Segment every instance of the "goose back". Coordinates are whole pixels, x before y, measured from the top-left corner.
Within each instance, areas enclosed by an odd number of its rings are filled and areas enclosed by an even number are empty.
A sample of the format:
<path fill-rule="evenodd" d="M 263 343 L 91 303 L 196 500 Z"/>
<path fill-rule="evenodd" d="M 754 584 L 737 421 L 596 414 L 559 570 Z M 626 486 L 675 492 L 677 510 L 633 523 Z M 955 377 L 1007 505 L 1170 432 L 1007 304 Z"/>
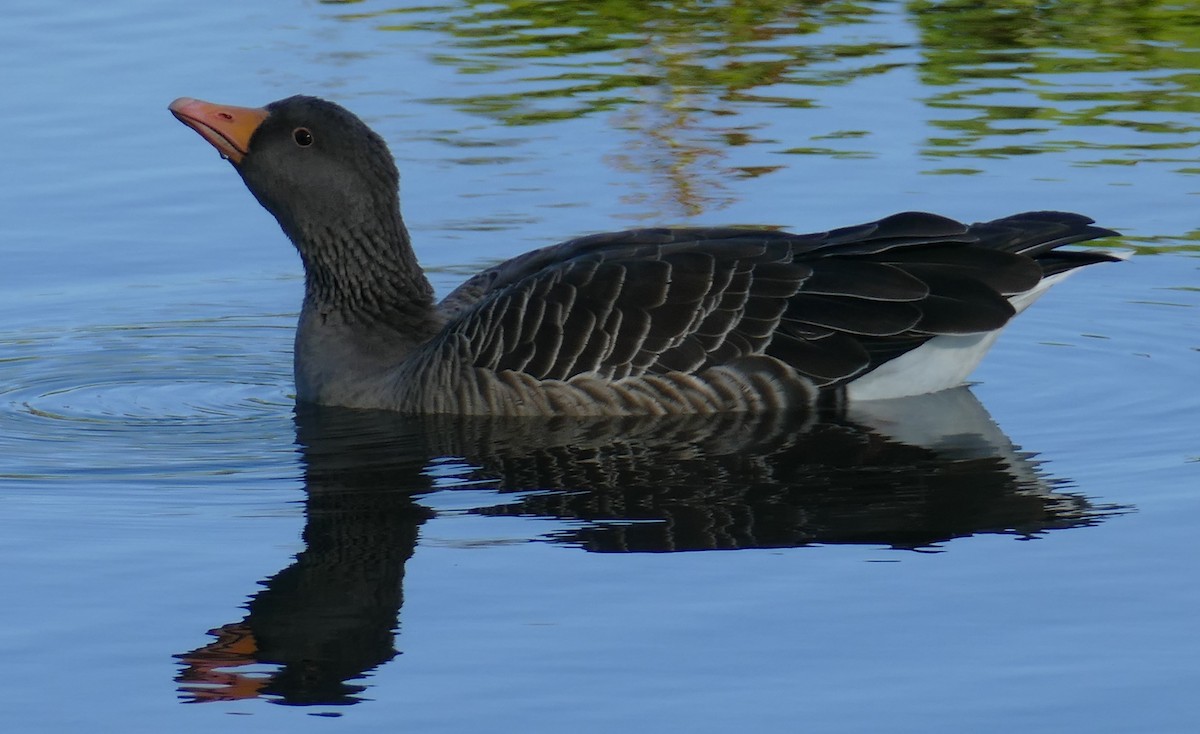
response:
<path fill-rule="evenodd" d="M 396 410 L 486 414 L 621 414 L 745 411 L 814 407 L 824 399 L 839 400 L 847 384 L 939 337 L 990 337 L 1017 313 L 1013 300 L 1036 289 L 1045 277 L 1114 258 L 1103 253 L 1055 251 L 1059 246 L 1114 234 L 1080 215 L 1037 211 L 970 226 L 934 214 L 907 212 L 866 224 L 811 235 L 743 228 L 639 229 L 584 237 L 522 255 L 474 276 L 439 304 L 448 325 L 406 360 L 394 384 Z"/>

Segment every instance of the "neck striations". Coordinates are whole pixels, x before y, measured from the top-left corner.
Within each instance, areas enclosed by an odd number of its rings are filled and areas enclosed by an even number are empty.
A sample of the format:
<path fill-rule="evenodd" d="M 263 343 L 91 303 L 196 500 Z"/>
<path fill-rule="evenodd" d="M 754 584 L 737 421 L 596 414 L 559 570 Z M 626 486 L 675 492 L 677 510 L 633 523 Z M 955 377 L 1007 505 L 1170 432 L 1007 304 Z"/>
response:
<path fill-rule="evenodd" d="M 297 398 L 303 401 L 350 407 L 376 407 L 387 404 L 397 370 L 416 348 L 430 340 L 442 326 L 434 306 L 432 289 L 416 261 L 405 227 L 398 216 L 361 225 L 312 228 L 294 239 L 306 269 L 306 293 L 296 335 L 294 364 Z"/>
<path fill-rule="evenodd" d="M 426 341 L 437 328 L 432 288 L 422 271 L 413 252 L 408 233 L 400 217 L 397 213 L 388 220 L 368 222 L 355 226 L 319 227 L 302 231 L 296 243 L 304 264 L 306 275 L 305 309 L 324 322 L 332 322 L 344 328 L 361 329 L 377 334 L 389 333 L 412 345 Z"/>

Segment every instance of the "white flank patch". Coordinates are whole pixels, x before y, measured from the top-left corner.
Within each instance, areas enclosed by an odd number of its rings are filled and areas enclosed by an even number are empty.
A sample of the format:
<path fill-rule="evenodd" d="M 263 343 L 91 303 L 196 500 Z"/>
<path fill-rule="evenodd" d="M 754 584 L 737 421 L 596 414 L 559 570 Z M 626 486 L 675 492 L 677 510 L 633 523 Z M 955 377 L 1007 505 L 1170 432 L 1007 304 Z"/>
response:
<path fill-rule="evenodd" d="M 883 400 L 924 394 L 961 386 L 979 364 L 1003 329 L 968 335 L 951 335 L 934 337 L 921 346 L 848 383 L 847 396 L 850 401 Z M 1055 284 L 1071 274 L 1072 270 L 1043 279 L 1037 286 L 1029 291 L 1009 297 L 1018 315 Z"/>

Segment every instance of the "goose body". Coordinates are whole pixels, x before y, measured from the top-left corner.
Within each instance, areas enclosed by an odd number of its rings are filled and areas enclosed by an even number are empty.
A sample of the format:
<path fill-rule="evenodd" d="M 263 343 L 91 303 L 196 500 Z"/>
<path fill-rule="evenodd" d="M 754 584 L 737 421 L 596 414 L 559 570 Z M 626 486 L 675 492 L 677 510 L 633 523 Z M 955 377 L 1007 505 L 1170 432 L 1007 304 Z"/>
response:
<path fill-rule="evenodd" d="M 220 106 L 183 97 L 169 108 L 230 160 L 259 202 L 274 215 L 301 255 L 307 283 L 294 346 L 297 399 L 319 404 L 425 413 L 517 415 L 619 415 L 811 409 L 850 400 L 883 399 L 932 392 L 962 384 L 1007 322 L 1053 284 L 1081 266 L 1117 259 L 1105 253 L 1056 249 L 1064 245 L 1115 235 L 1080 214 L 1033 211 L 971 226 L 929 213 L 906 212 L 868 223 L 809 235 L 750 228 L 639 229 L 587 236 L 526 253 L 473 276 L 439 303 L 416 260 L 398 208 L 398 173 L 385 143 L 358 118 L 332 102 L 300 95 L 257 108 Z"/>

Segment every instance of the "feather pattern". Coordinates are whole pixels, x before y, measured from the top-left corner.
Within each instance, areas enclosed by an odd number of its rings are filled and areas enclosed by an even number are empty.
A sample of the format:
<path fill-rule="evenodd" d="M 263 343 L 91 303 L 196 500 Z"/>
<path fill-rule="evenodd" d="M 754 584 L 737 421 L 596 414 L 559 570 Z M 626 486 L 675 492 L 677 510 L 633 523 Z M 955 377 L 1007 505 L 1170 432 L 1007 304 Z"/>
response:
<path fill-rule="evenodd" d="M 382 139 L 346 109 L 325 100 L 297 95 L 257 109 L 222 106 L 182 97 L 171 104 L 172 112 L 220 150 L 295 245 L 305 266 L 305 297 L 296 338 L 295 365 L 297 399 L 321 404 L 427 413 L 526 415 L 613 415 L 809 409 L 850 399 L 890 397 L 949 388 L 962 381 L 1013 316 L 1073 269 L 1117 258 L 1099 252 L 1063 251 L 1058 247 L 1116 234 L 1077 214 L 1047 211 L 1023 213 L 972 225 L 928 213 L 906 212 L 862 224 L 809 234 L 742 228 L 649 228 L 591 235 L 527 253 L 477 274 L 436 305 L 400 214 L 396 164 Z M 318 144 L 297 146 L 293 133 L 303 127 Z"/>
<path fill-rule="evenodd" d="M 937 215 L 909 212 L 855 227 L 804 235 L 749 229 L 644 229 L 593 235 L 522 255 L 476 276 L 445 299 L 441 306 L 449 323 L 423 350 L 445 355 L 441 360 L 418 360 L 442 376 L 457 397 L 444 405 L 454 412 L 611 414 L 753 410 L 812 406 L 821 390 L 837 389 L 940 336 L 984 334 L 1001 329 L 1017 312 L 1007 297 L 1031 291 L 1043 279 L 1042 255 L 1053 268 L 1073 268 L 1114 258 L 1097 252 L 1052 253 L 1046 242 L 1064 244 L 1113 234 L 1079 215 L 1038 211 L 969 227 Z M 416 404 L 398 407 L 429 412 L 436 402 L 415 395 Z M 430 384 L 427 374 L 409 373 L 403 379 L 414 384 Z"/>

